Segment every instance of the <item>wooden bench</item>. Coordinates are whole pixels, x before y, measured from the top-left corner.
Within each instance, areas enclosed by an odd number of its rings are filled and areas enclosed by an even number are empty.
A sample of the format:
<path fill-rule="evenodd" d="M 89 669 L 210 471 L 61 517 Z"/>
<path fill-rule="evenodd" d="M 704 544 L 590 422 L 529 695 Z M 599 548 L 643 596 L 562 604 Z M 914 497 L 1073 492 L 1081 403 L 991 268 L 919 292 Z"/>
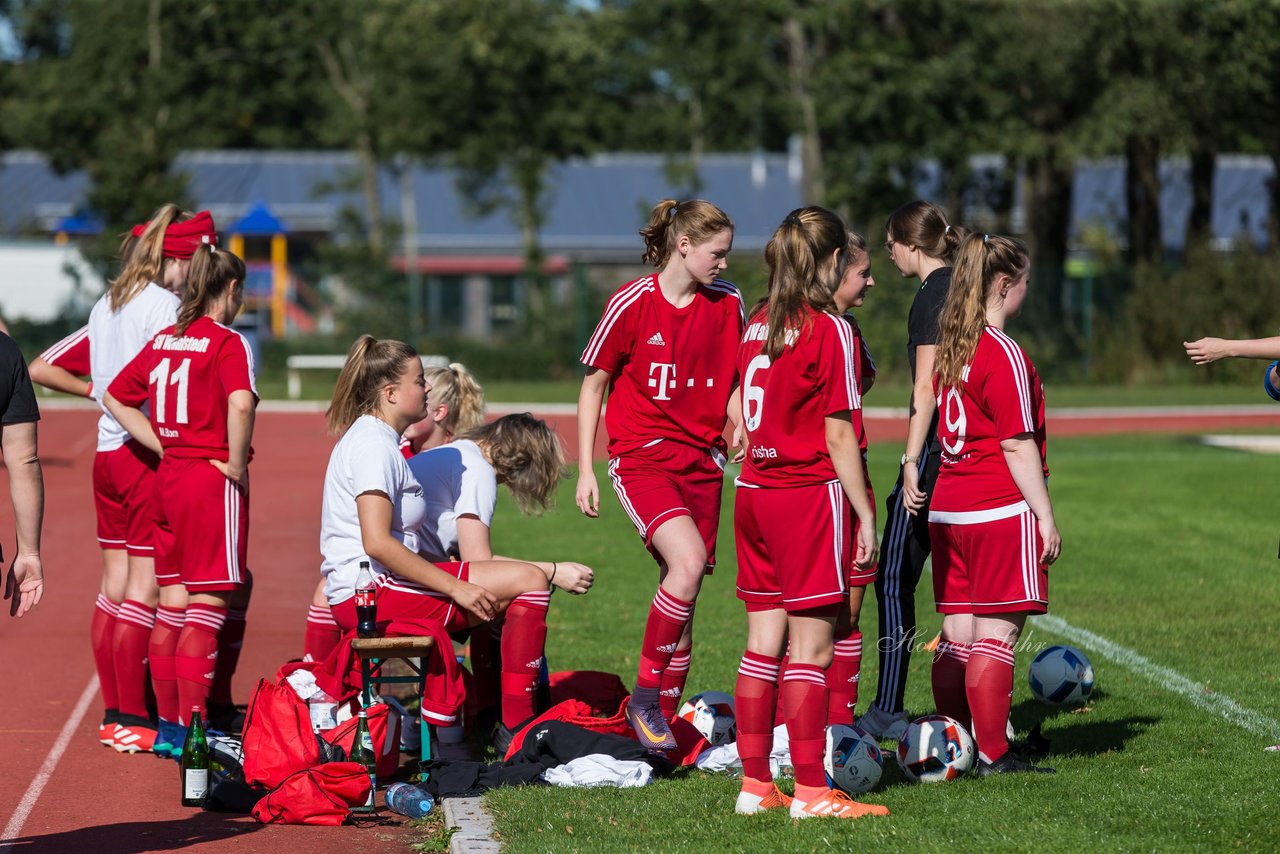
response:
<path fill-rule="evenodd" d="M 340 371 L 346 363 L 346 356 L 341 354 L 324 354 L 320 355 L 292 355 L 286 359 L 287 375 L 287 394 L 290 399 L 298 399 L 301 395 L 301 371 L 306 370 L 323 370 Z M 423 355 L 421 358 L 424 369 L 449 366 L 449 359 L 442 355 Z"/>
<path fill-rule="evenodd" d="M 435 647 L 435 638 L 428 636 L 405 636 L 398 637 L 356 638 L 352 640 L 352 649 L 360 660 L 362 681 L 362 705 L 367 708 L 373 701 L 373 686 L 393 683 L 418 685 L 420 700 L 425 696 L 425 657 L 431 655 Z M 431 727 L 419 711 L 421 742 L 421 761 L 425 762 L 431 759 Z M 413 672 L 412 675 L 382 675 L 380 671 L 382 662 L 391 659 L 403 660 Z"/>

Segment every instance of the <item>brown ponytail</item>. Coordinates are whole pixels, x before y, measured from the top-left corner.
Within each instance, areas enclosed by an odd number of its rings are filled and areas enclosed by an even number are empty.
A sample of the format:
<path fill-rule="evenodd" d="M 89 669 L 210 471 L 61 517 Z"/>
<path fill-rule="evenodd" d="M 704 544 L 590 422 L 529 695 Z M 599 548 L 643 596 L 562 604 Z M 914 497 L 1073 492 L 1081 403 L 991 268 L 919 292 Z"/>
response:
<path fill-rule="evenodd" d="M 961 244 L 952 273 L 950 286 L 939 317 L 939 343 L 937 348 L 936 369 L 942 387 L 960 387 L 964 369 L 972 360 L 986 325 L 986 310 L 996 283 L 1001 276 L 1016 280 L 1028 269 L 1029 261 L 1025 246 L 1017 239 L 974 233 L 966 236 Z"/>
<path fill-rule="evenodd" d="M 414 348 L 403 342 L 389 339 L 379 340 L 368 334 L 360 336 L 353 344 L 338 379 L 326 415 L 327 425 L 333 435 L 341 435 L 359 416 L 373 412 L 377 405 L 378 395 L 383 387 L 400 379 L 406 360 L 419 357 Z"/>
<path fill-rule="evenodd" d="M 234 281 L 243 287 L 245 275 L 245 264 L 239 257 L 229 251 L 216 248 L 210 243 L 205 243 L 193 256 L 187 280 L 186 291 L 178 311 L 175 331 L 178 336 L 182 336 L 190 325 L 208 313 L 209 305 L 225 294 Z"/>
<path fill-rule="evenodd" d="M 944 209 L 928 201 L 919 200 L 902 205 L 891 214 L 886 222 L 886 232 L 892 240 L 917 248 L 928 257 L 949 262 L 968 232 L 964 229 L 950 224 Z"/>
<path fill-rule="evenodd" d="M 775 359 L 785 350 L 787 333 L 800 327 L 807 307 L 817 311 L 836 313 L 833 296 L 843 276 L 849 260 L 847 227 L 838 215 L 824 208 L 813 206 L 792 211 L 775 231 L 765 250 L 765 259 L 770 271 L 767 304 L 768 329 L 763 351 L 770 359 Z"/>
<path fill-rule="evenodd" d="M 662 268 L 676 250 L 677 241 L 680 235 L 687 235 L 694 244 L 705 243 L 721 231 L 734 229 L 734 224 L 725 212 L 713 203 L 699 199 L 680 202 L 674 199 L 665 199 L 657 204 L 651 211 L 648 224 L 638 232 L 645 242 L 645 251 L 642 260 L 656 268 Z"/>

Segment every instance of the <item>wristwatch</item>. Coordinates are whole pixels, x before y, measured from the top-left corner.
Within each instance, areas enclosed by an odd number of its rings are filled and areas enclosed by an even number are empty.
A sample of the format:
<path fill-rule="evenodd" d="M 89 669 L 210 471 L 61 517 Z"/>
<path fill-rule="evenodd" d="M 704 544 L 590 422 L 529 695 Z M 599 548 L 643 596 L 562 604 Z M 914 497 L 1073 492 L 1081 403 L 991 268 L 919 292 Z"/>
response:
<path fill-rule="evenodd" d="M 904 453 L 901 458 L 900 462 L 900 466 L 904 466 L 909 463 L 914 464 L 918 462 L 919 458 L 918 456 L 912 456 Z"/>

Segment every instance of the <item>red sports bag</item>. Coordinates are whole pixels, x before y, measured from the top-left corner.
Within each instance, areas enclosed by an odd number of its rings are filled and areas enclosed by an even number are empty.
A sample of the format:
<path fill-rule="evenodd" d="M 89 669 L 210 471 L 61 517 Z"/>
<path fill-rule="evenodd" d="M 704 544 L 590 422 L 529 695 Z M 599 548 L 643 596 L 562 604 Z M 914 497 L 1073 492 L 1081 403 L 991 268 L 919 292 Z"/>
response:
<path fill-rule="evenodd" d="M 390 713 L 390 707 L 384 703 L 372 703 L 366 710 L 368 726 L 377 761 L 376 772 L 379 778 L 386 779 L 394 777 L 399 767 L 400 715 Z M 340 747 L 349 756 L 353 747 L 358 718 L 353 717 L 337 726 L 321 733 L 321 737 L 331 744 Z"/>
<path fill-rule="evenodd" d="M 243 770 L 246 783 L 273 790 L 292 774 L 316 765 L 320 760 L 319 744 L 311 728 L 308 708 L 291 688 L 260 679 L 247 708 L 243 731 Z"/>
<path fill-rule="evenodd" d="M 350 815 L 350 808 L 366 803 L 370 792 L 370 779 L 362 765 L 351 762 L 333 762 L 302 770 L 292 775 L 253 807 L 253 815 L 261 823 L 297 824 L 331 826 L 342 825 Z"/>

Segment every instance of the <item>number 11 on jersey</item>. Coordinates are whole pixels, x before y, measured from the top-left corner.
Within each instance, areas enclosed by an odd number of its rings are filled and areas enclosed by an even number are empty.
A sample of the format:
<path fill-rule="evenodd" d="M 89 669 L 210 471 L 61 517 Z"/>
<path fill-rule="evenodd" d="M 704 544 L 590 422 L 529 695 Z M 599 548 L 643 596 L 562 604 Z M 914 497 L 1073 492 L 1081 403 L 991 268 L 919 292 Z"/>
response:
<path fill-rule="evenodd" d="M 183 358 L 176 370 L 170 371 L 171 359 L 167 357 L 158 363 L 149 376 L 149 382 L 155 389 L 155 410 L 153 414 L 156 424 L 166 423 L 166 412 L 167 390 L 169 385 L 177 385 L 176 415 L 173 424 L 188 424 L 188 399 L 190 358 Z"/>

